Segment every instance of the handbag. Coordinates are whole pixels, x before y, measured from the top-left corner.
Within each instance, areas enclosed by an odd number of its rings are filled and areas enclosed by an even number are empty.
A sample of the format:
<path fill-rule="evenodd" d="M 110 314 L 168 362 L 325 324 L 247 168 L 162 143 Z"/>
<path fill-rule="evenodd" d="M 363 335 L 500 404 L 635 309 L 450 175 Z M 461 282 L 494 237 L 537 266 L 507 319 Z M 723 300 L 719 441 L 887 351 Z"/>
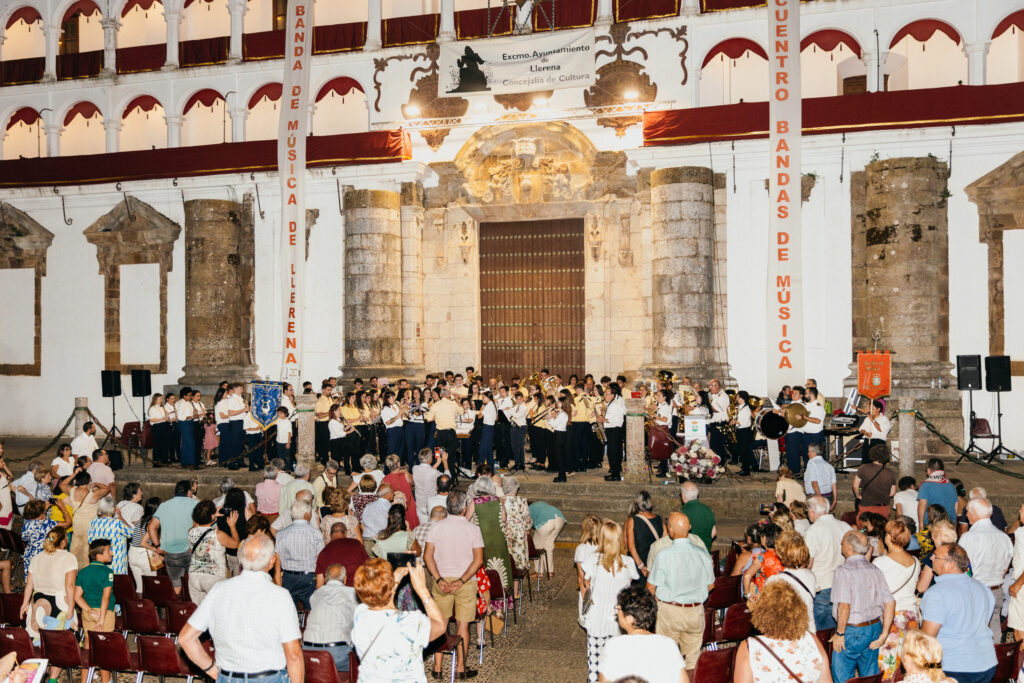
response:
<path fill-rule="evenodd" d="M 157 571 L 164 567 L 165 563 L 162 555 L 155 553 L 152 551 L 147 551 L 150 569 L 153 571 Z"/>

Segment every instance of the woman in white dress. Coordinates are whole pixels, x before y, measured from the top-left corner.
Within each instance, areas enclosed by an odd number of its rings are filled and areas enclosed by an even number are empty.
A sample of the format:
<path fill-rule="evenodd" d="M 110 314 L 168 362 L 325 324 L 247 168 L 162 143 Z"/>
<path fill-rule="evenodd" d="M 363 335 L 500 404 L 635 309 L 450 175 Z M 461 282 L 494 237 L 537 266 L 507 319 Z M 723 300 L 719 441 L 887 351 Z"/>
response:
<path fill-rule="evenodd" d="M 807 608 L 794 588 L 786 582 L 776 581 L 765 584 L 751 608 L 752 625 L 762 634 L 749 638 L 739 645 L 735 657 L 733 683 L 793 683 L 795 678 L 805 683 L 831 683 L 832 679 L 827 656 L 819 640 L 808 630 Z"/>
<path fill-rule="evenodd" d="M 574 557 L 574 563 L 577 569 L 579 594 L 578 599 L 578 619 L 580 626 L 584 626 L 583 603 L 583 598 L 586 588 L 586 582 L 584 572 L 584 567 L 597 561 L 598 536 L 601 523 L 600 518 L 592 514 L 587 514 L 581 524 L 582 531 L 580 541 L 575 550 Z"/>
<path fill-rule="evenodd" d="M 910 530 L 902 520 L 894 520 L 886 523 L 884 542 L 888 553 L 875 558 L 872 563 L 881 570 L 895 601 L 895 613 L 892 625 L 884 643 L 879 649 L 879 668 L 885 681 L 891 681 L 899 667 L 904 638 L 907 632 L 917 628 L 920 621 L 916 589 L 921 569 L 918 559 L 908 553 L 905 549 L 911 538 Z"/>
<path fill-rule="evenodd" d="M 615 609 L 619 592 L 629 586 L 632 582 L 640 577 L 632 557 L 625 554 L 621 526 L 610 520 L 605 520 L 599 530 L 597 552 L 592 561 L 584 566 L 584 589 L 589 592 L 590 606 L 583 605 L 586 612 L 583 625 L 587 633 L 589 682 L 598 681 L 598 669 L 605 642 L 620 633 Z"/>

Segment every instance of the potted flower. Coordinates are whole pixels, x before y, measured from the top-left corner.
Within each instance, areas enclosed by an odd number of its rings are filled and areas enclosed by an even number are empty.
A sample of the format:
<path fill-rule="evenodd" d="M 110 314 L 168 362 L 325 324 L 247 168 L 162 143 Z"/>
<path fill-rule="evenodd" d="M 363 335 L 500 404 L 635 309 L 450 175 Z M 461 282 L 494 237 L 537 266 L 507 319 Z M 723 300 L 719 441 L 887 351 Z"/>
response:
<path fill-rule="evenodd" d="M 670 457 L 668 468 L 670 473 L 674 474 L 680 482 L 690 480 L 708 483 L 712 482 L 725 472 L 724 468 L 721 463 L 721 458 L 710 449 L 699 442 L 694 442 L 688 445 L 680 446 Z"/>

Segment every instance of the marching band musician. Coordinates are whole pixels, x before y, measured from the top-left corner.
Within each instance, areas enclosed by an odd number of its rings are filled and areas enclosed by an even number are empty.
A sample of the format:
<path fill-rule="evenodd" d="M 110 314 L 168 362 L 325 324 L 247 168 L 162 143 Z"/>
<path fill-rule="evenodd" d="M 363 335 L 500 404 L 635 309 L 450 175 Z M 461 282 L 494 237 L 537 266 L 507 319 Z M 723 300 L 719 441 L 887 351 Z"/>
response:
<path fill-rule="evenodd" d="M 351 429 L 344 429 L 343 437 L 347 437 L 349 433 L 355 432 L 352 438 L 346 439 L 342 444 L 341 452 L 337 454 L 331 448 L 331 458 L 345 469 L 347 475 L 357 470 L 358 460 L 365 452 L 360 448 L 361 440 L 358 431 L 364 422 L 363 413 L 359 407 L 357 399 L 358 393 L 355 391 L 351 391 L 346 394 L 338 412 L 339 421 L 343 426 L 346 421 Z M 337 434 L 337 427 L 333 429 Z"/>
<path fill-rule="evenodd" d="M 527 404 L 527 433 L 529 438 L 531 450 L 531 459 L 530 464 L 532 469 L 542 470 L 545 463 L 544 459 L 546 452 L 544 437 L 541 425 L 543 418 L 539 416 L 546 407 L 541 393 L 538 389 L 532 393 Z"/>
<path fill-rule="evenodd" d="M 885 445 L 891 426 L 890 420 L 883 414 L 884 406 L 882 401 L 877 399 L 872 401 L 869 410 L 869 414 L 861 426 L 860 432 L 865 438 L 866 442 L 861 453 L 868 453 L 873 446 L 878 445 Z"/>
<path fill-rule="evenodd" d="M 588 468 L 591 452 L 591 446 L 590 442 L 593 435 L 594 410 L 592 400 L 584 393 L 584 384 L 580 383 L 575 386 L 577 392 L 572 399 L 572 445 L 571 450 L 573 457 L 571 463 L 573 471 L 584 472 Z"/>
<path fill-rule="evenodd" d="M 245 451 L 249 451 L 248 458 L 248 467 L 249 471 L 255 471 L 260 470 L 264 467 L 263 459 L 263 453 L 258 449 L 263 433 L 263 429 L 253 416 L 251 410 L 244 412 L 243 419 L 243 423 L 244 439 L 243 443 Z M 240 465 L 234 462 L 228 469 L 238 469 Z"/>
<path fill-rule="evenodd" d="M 282 386 L 282 395 L 280 405 L 284 407 L 287 411 L 287 418 L 290 423 L 290 428 L 292 437 L 289 441 L 290 445 L 290 452 L 286 462 L 294 462 L 297 448 L 297 425 L 298 414 L 294 402 L 294 387 L 289 383 L 285 382 Z"/>
<path fill-rule="evenodd" d="M 586 392 L 591 398 L 592 411 L 591 428 L 594 429 L 593 425 L 597 423 L 597 419 L 604 409 L 605 404 L 602 390 L 594 383 L 592 376 L 589 376 L 589 386 L 586 386 Z M 601 441 L 596 435 L 590 441 L 589 463 L 588 467 L 592 469 L 601 469 L 605 453 L 606 444 Z"/>
<path fill-rule="evenodd" d="M 808 460 L 807 444 L 804 433 L 804 428 L 790 425 L 784 437 L 787 465 L 796 477 L 803 471 L 803 466 Z M 804 388 L 795 384 L 790 390 L 789 397 L 791 403 L 802 403 L 804 396 Z"/>
<path fill-rule="evenodd" d="M 154 447 L 152 455 L 154 467 L 163 467 L 167 464 L 167 452 L 168 448 L 167 431 L 169 424 L 163 405 L 165 399 L 163 394 L 156 393 L 152 396 L 150 405 L 147 411 L 147 418 L 150 423 Z M 223 448 L 224 438 L 223 431 L 221 442 Z M 223 422 L 227 423 L 226 415 Z"/>
<path fill-rule="evenodd" d="M 816 380 L 812 378 L 808 378 L 805 383 L 805 392 L 813 388 L 816 392 L 817 396 L 814 400 L 818 403 L 824 408 L 825 406 L 825 398 L 818 389 Z"/>
<path fill-rule="evenodd" d="M 196 415 L 194 406 L 192 402 L 193 390 L 185 386 L 180 392 L 180 399 L 177 404 L 178 421 L 177 426 L 180 436 L 180 461 L 182 466 L 188 468 L 194 467 L 196 462 L 195 434 L 194 419 Z"/>
<path fill-rule="evenodd" d="M 350 475 L 352 470 L 351 456 L 347 457 L 353 450 L 349 444 L 358 441 L 354 438 L 346 438 L 353 429 L 344 425 L 341 418 L 343 407 L 339 404 L 333 404 L 328 410 L 329 458 L 344 466 L 346 474 Z"/>
<path fill-rule="evenodd" d="M 509 412 L 510 430 L 510 444 L 513 460 L 509 465 L 509 471 L 525 469 L 525 441 L 527 430 L 527 424 L 528 408 L 525 401 L 525 396 L 516 390 L 513 406 Z"/>
<path fill-rule="evenodd" d="M 803 428 L 805 444 L 805 452 L 807 452 L 807 446 L 811 444 L 825 445 L 824 423 L 826 414 L 825 408 L 818 391 L 814 386 L 805 390 L 804 402 L 809 414 L 807 418 L 807 423 Z"/>
<path fill-rule="evenodd" d="M 475 427 L 477 414 L 473 407 L 471 399 L 465 397 L 461 402 L 462 411 L 456 417 L 456 435 L 459 442 L 459 465 L 468 470 L 472 470 L 473 456 L 471 435 Z"/>
<path fill-rule="evenodd" d="M 165 396 L 164 408 L 168 419 L 168 423 L 169 427 L 167 431 L 168 445 L 168 463 L 172 464 L 180 461 L 180 437 L 177 423 L 178 421 L 177 410 L 175 406 L 178 396 L 172 392 L 168 392 Z"/>
<path fill-rule="evenodd" d="M 552 437 L 551 446 L 549 450 L 548 467 L 549 472 L 557 467 L 557 475 L 552 481 L 556 483 L 566 482 L 566 465 L 570 453 L 567 432 L 572 405 L 568 400 L 560 401 L 551 397 L 552 403 L 548 421 L 552 430 Z"/>
<path fill-rule="evenodd" d="M 497 409 L 492 396 L 488 391 L 482 394 L 482 404 L 478 414 L 481 419 L 481 438 L 476 462 L 479 465 L 485 461 L 494 472 L 494 448 L 495 426 L 497 419 Z"/>
<path fill-rule="evenodd" d="M 321 462 L 325 462 L 328 458 L 329 440 L 328 423 L 329 417 L 329 410 L 332 404 L 331 395 L 331 386 L 329 380 L 323 380 L 321 386 L 321 392 L 316 402 L 315 409 L 315 419 L 314 430 L 316 459 Z"/>
<path fill-rule="evenodd" d="M 464 384 L 464 379 L 462 374 L 456 374 L 453 379 L 453 383 L 450 389 L 452 395 L 455 399 L 460 400 L 468 396 L 469 392 L 468 388 Z"/>
<path fill-rule="evenodd" d="M 498 416 L 495 435 L 497 450 L 497 461 L 500 466 L 512 461 L 511 426 L 509 415 L 514 404 L 512 398 L 509 394 L 509 387 L 501 385 L 498 390 L 498 397 L 496 401 Z"/>
<path fill-rule="evenodd" d="M 656 406 L 653 420 L 655 424 L 669 430 L 671 427 L 673 411 L 671 401 L 674 393 L 667 389 L 661 389 L 655 395 L 655 400 Z"/>
<path fill-rule="evenodd" d="M 404 444 L 403 417 L 404 407 L 398 405 L 395 394 L 387 390 L 383 395 L 384 404 L 381 411 L 381 420 L 385 428 L 386 455 L 395 454 L 402 458 L 404 453 Z"/>
<path fill-rule="evenodd" d="M 621 396 L 621 387 L 616 383 L 609 383 L 604 393 L 606 405 L 604 415 L 597 418 L 605 427 L 609 467 L 609 474 L 603 478 L 607 481 L 621 481 L 621 467 L 624 453 L 625 425 L 626 410 L 624 401 Z"/>
<path fill-rule="evenodd" d="M 406 458 L 415 460 L 415 462 L 409 462 L 409 469 L 419 464 L 418 454 L 426 443 L 424 415 L 426 408 L 422 390 L 418 387 L 405 390 L 404 396 L 408 398 L 408 410 L 404 420 Z"/>
<path fill-rule="evenodd" d="M 736 393 L 737 410 L 735 418 L 732 422 L 735 427 L 737 444 L 741 465 L 740 476 L 750 476 L 751 472 L 756 469 L 752 446 L 753 438 L 753 429 L 751 409 L 749 405 L 749 392 L 741 390 Z"/>
<path fill-rule="evenodd" d="M 709 444 L 712 450 L 724 460 L 730 459 L 730 455 L 727 450 L 725 438 L 722 429 L 728 422 L 728 411 L 730 404 L 730 398 L 721 387 L 720 382 L 716 379 L 712 379 L 709 383 L 709 392 L 712 429 L 709 434 Z"/>

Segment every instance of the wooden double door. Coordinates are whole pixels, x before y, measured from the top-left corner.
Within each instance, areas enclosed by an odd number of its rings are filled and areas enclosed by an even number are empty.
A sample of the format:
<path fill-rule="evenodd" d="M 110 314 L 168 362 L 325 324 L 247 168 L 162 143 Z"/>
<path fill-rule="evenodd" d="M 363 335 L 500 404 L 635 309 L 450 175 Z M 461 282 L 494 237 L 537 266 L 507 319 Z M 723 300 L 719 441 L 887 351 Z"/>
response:
<path fill-rule="evenodd" d="M 583 374 L 585 362 L 585 292 L 584 223 L 581 218 L 514 222 L 486 222 L 480 224 L 480 281 L 482 360 L 481 374 L 486 379 L 500 375 L 507 384 L 513 376 L 525 377 L 543 367 L 566 378 L 572 373 Z"/>

